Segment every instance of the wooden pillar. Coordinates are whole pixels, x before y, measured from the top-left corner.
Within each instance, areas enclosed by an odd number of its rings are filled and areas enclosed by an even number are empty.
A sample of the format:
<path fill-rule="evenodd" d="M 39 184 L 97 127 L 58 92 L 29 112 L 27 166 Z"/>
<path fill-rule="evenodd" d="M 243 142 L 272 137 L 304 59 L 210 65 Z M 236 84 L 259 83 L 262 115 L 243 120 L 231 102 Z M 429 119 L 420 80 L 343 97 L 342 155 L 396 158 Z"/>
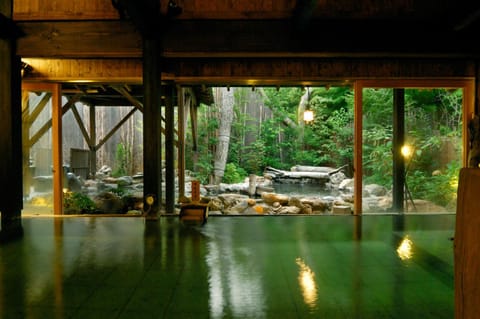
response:
<path fill-rule="evenodd" d="M 32 119 L 29 114 L 30 105 L 29 96 L 29 92 L 22 90 L 22 154 L 22 159 L 23 181 L 23 197 L 27 199 L 30 195 L 33 178 L 31 169 L 30 164 L 30 130 L 32 123 Z"/>
<path fill-rule="evenodd" d="M 474 96 L 473 109 L 473 114 L 478 114 L 476 115 L 480 114 L 480 65 L 477 60 L 475 67 L 475 83 L 473 88 L 474 92 Z M 466 115 L 470 118 L 472 114 L 468 114 Z"/>
<path fill-rule="evenodd" d="M 468 161 L 470 150 L 470 139 L 469 124 L 476 114 L 480 116 L 480 65 L 477 64 L 476 68 L 476 72 L 475 81 L 465 83 L 463 94 L 463 115 L 462 120 L 464 124 L 463 127 L 463 139 L 462 143 L 463 147 L 463 157 L 462 159 L 463 167 L 468 167 L 469 165 Z"/>
<path fill-rule="evenodd" d="M 177 138 L 178 142 L 177 163 L 178 161 L 178 184 L 179 200 L 181 201 L 185 196 L 185 105 L 186 100 L 184 94 L 185 94 L 185 90 L 179 86 L 177 86 L 178 104 L 177 102 L 178 124 L 178 134 Z"/>
<path fill-rule="evenodd" d="M 167 92 L 166 96 L 165 113 L 165 156 L 166 174 L 165 178 L 166 184 L 166 199 L 165 201 L 166 205 L 165 209 L 166 213 L 175 213 L 175 164 L 174 131 L 174 104 L 176 93 L 175 95 L 176 88 L 173 86 L 168 86 L 166 90 Z"/>
<path fill-rule="evenodd" d="M 52 135 L 53 181 L 53 204 L 54 214 L 59 215 L 63 214 L 63 178 L 64 174 L 62 152 L 62 115 L 61 92 L 61 84 L 52 84 Z"/>
<path fill-rule="evenodd" d="M 8 30 L 5 38 L 0 38 L 0 143 L 0 186 L 0 208 L 1 220 L 0 241 L 4 241 L 19 237 L 23 235 L 23 229 L 21 221 L 21 211 L 23 207 L 22 194 L 22 163 L 21 100 L 21 62 L 19 57 L 15 55 L 16 38 L 19 32 L 10 18 L 12 13 L 13 1 L 9 0 L 0 2 L 0 14 L 6 19 L 1 19 L 0 26 L 2 30 Z"/>
<path fill-rule="evenodd" d="M 156 219 L 161 206 L 162 191 L 161 190 L 162 173 L 161 168 L 161 101 L 162 91 L 161 82 L 161 53 L 162 55 L 161 41 L 155 38 L 144 38 L 143 45 L 143 75 L 144 97 L 144 104 L 143 121 L 144 125 L 143 132 L 144 154 L 144 199 L 148 196 L 153 196 L 154 200 L 153 204 L 149 209 L 147 219 Z M 148 207 L 146 202 L 144 202 L 145 207 Z"/>
<path fill-rule="evenodd" d="M 356 82 L 354 86 L 354 161 L 354 215 L 362 215 L 362 180 L 363 176 L 362 157 L 362 147 L 363 143 L 362 128 L 363 117 L 362 106 L 363 86 Z"/>
<path fill-rule="evenodd" d="M 404 145 L 405 134 L 404 119 L 404 89 L 394 89 L 393 92 L 393 162 L 393 193 L 392 191 L 393 198 L 392 209 L 397 212 L 403 212 L 404 208 L 405 184 L 405 159 L 402 154 L 401 150 Z"/>
<path fill-rule="evenodd" d="M 477 168 L 461 168 L 459 176 L 459 180 L 454 240 L 454 263 L 455 319 L 473 319 L 477 318 L 480 310 L 479 298 L 480 294 L 480 285 L 478 285 L 480 278 L 480 253 L 478 237 L 478 230 L 480 226 L 480 202 L 478 199 L 478 190 L 480 187 L 480 170 Z"/>
<path fill-rule="evenodd" d="M 89 145 L 89 157 L 90 175 L 93 179 L 96 175 L 97 168 L 96 165 L 96 109 L 95 105 L 91 105 L 89 108 L 89 116 L 90 130 L 89 134 L 90 138 Z"/>

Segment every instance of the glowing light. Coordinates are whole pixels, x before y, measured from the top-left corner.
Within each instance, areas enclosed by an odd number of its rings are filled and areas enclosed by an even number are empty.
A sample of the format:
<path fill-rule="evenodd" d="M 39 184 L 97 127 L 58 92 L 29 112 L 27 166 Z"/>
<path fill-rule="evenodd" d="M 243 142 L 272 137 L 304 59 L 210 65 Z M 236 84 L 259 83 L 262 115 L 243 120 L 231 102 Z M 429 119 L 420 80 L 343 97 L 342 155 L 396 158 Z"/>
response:
<path fill-rule="evenodd" d="M 412 241 L 406 236 L 402 241 L 396 251 L 400 258 L 400 259 L 405 260 L 411 259 L 413 254 L 412 251 Z"/>
<path fill-rule="evenodd" d="M 154 197 L 150 195 L 146 197 L 146 203 L 149 205 L 153 205 L 154 201 Z"/>
<path fill-rule="evenodd" d="M 300 267 L 299 272 L 298 279 L 300 287 L 301 288 L 304 301 L 308 306 L 313 307 L 315 306 L 318 296 L 316 284 L 315 279 L 315 273 L 305 264 L 301 258 L 296 258 L 296 264 Z"/>
<path fill-rule="evenodd" d="M 413 148 L 409 145 L 405 144 L 407 145 L 402 146 L 401 150 L 401 154 L 406 158 L 410 158 L 413 153 Z"/>
<path fill-rule="evenodd" d="M 306 123 L 309 123 L 313 121 L 314 119 L 314 114 L 312 110 L 305 110 L 303 114 L 303 118 Z"/>

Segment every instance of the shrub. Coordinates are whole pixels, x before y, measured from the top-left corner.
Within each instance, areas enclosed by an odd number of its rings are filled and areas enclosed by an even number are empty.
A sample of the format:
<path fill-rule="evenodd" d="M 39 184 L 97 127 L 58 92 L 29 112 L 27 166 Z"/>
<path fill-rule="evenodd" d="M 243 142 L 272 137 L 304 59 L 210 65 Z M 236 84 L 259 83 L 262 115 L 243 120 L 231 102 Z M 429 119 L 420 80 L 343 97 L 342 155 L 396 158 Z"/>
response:
<path fill-rule="evenodd" d="M 67 214 L 87 213 L 91 213 L 95 212 L 96 208 L 94 201 L 86 195 L 78 192 L 66 192 L 64 198 L 64 207 Z"/>
<path fill-rule="evenodd" d="M 224 183 L 230 183 L 228 184 L 242 182 L 245 178 L 247 174 L 246 173 L 244 169 L 238 167 L 233 163 L 227 163 L 226 166 L 223 178 Z"/>

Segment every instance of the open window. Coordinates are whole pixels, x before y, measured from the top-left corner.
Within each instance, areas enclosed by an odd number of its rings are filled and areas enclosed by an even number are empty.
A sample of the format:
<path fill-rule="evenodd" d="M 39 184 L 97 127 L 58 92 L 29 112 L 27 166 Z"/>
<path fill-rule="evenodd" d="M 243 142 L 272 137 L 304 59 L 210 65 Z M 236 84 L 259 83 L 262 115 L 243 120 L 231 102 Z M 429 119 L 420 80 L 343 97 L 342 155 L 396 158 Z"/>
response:
<path fill-rule="evenodd" d="M 468 135 L 467 124 L 474 111 L 474 83 L 470 80 L 367 80 L 356 82 L 355 90 L 355 214 L 386 211 L 399 212 L 454 212 L 456 205 L 457 178 L 459 169 L 466 165 L 468 146 Z M 389 196 L 383 196 L 386 191 Z"/>

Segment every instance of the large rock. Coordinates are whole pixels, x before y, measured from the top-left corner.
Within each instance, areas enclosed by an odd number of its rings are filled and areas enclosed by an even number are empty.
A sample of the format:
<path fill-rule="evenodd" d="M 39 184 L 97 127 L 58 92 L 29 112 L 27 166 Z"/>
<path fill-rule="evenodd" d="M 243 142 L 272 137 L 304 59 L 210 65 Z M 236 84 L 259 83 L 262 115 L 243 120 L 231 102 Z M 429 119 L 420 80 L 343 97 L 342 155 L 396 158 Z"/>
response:
<path fill-rule="evenodd" d="M 371 196 L 383 196 L 387 194 L 387 189 L 383 186 L 376 184 L 370 184 L 364 186 L 364 191 Z"/>
<path fill-rule="evenodd" d="M 334 205 L 332 208 L 332 213 L 335 214 L 351 214 L 352 212 L 352 210 L 350 206 L 346 205 Z"/>
<path fill-rule="evenodd" d="M 113 193 L 107 192 L 97 196 L 94 200 L 97 210 L 103 213 L 112 214 L 124 213 L 124 204 L 121 198 Z"/>
<path fill-rule="evenodd" d="M 271 193 L 264 192 L 261 196 L 264 202 L 270 205 L 271 205 L 276 202 L 280 203 L 282 205 L 287 205 L 289 200 L 289 196 L 287 195 L 279 194 L 275 193 Z"/>
<path fill-rule="evenodd" d="M 78 192 L 82 190 L 82 183 L 79 177 L 78 177 L 73 173 L 68 171 L 67 176 L 68 189 L 73 192 Z"/>
<path fill-rule="evenodd" d="M 217 197 L 222 201 L 224 210 L 228 210 L 236 205 L 241 202 L 246 202 L 246 200 L 250 197 L 246 195 L 237 194 L 225 193 L 227 194 L 222 194 Z"/>
<path fill-rule="evenodd" d="M 305 198 L 300 201 L 306 206 L 309 206 L 312 212 L 325 212 L 329 210 L 331 206 L 331 202 L 325 201 L 319 198 Z"/>

